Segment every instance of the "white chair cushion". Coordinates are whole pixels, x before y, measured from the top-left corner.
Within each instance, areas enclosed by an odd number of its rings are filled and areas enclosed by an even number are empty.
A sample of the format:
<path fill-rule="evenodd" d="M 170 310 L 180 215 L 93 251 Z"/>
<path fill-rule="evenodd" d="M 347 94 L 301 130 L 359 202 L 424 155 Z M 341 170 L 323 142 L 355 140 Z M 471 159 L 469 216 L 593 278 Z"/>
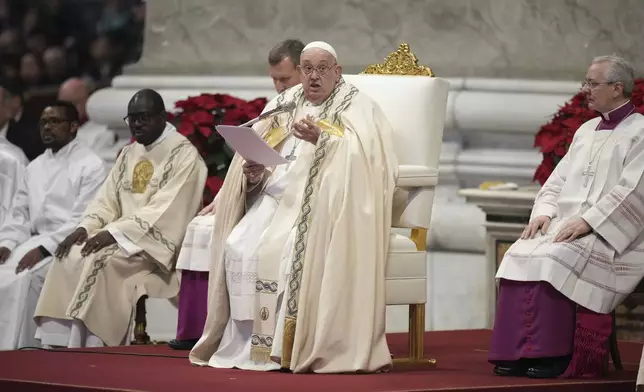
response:
<path fill-rule="evenodd" d="M 411 304 L 420 304 L 426 302 L 427 294 L 427 284 L 426 279 L 427 271 L 426 252 L 421 251 L 417 251 L 416 246 L 410 238 L 403 235 L 392 233 L 390 236 L 390 245 L 386 269 L 386 305 Z"/>

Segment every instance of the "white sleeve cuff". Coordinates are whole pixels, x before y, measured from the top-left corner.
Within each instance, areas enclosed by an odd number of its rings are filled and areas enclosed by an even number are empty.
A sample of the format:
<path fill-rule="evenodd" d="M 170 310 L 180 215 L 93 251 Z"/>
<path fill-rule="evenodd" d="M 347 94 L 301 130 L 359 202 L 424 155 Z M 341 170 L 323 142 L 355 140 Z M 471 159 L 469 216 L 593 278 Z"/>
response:
<path fill-rule="evenodd" d="M 10 240 L 3 240 L 5 241 L 0 241 L 0 247 L 4 247 L 12 251 L 18 246 L 17 242 Z"/>
<path fill-rule="evenodd" d="M 143 249 L 139 247 L 127 238 L 120 230 L 113 228 L 107 228 L 108 232 L 112 235 L 121 249 L 127 257 L 131 257 L 143 251 Z"/>

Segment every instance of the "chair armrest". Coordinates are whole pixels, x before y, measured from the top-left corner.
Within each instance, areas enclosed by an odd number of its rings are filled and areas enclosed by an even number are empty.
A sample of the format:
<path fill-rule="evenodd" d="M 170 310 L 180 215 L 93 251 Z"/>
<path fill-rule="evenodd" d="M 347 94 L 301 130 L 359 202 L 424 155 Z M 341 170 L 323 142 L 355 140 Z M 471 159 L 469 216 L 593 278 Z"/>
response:
<path fill-rule="evenodd" d="M 432 167 L 417 165 L 400 165 L 398 168 L 398 177 L 396 181 L 396 186 L 405 188 L 416 187 L 435 187 L 438 182 L 438 170 Z"/>

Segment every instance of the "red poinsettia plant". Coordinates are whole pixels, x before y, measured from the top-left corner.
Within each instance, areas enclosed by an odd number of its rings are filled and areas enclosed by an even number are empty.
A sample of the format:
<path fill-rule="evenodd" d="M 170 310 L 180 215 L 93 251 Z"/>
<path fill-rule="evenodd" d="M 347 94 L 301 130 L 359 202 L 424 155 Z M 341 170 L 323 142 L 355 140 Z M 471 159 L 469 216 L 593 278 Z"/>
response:
<path fill-rule="evenodd" d="M 599 115 L 596 111 L 589 109 L 585 93 L 580 91 L 555 114 L 551 121 L 541 127 L 535 137 L 535 141 L 534 146 L 539 148 L 543 155 L 542 161 L 535 172 L 533 180 L 543 185 L 553 171 L 558 162 L 563 158 L 572 142 L 574 134 L 583 123 Z M 635 86 L 631 99 L 636 108 L 637 112 L 644 114 L 644 79 L 636 79 Z"/>
<path fill-rule="evenodd" d="M 234 153 L 215 129 L 216 125 L 240 125 L 260 115 L 268 101 L 264 98 L 258 98 L 251 101 L 246 101 L 229 95 L 219 94 L 202 94 L 175 102 L 175 113 L 169 113 L 168 120 L 175 125 L 178 131 L 192 142 L 201 154 L 208 168 L 208 176 L 203 199 L 204 205 L 208 205 L 214 198 L 222 185 Z"/>

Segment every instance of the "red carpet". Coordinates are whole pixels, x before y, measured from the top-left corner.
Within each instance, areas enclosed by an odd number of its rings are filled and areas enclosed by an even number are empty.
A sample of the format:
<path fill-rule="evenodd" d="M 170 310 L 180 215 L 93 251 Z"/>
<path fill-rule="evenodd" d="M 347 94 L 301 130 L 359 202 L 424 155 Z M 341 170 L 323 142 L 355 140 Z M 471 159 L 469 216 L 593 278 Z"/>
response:
<path fill-rule="evenodd" d="M 163 355 L 185 357 L 188 353 L 173 351 L 164 346 L 144 346 L 116 347 L 78 352 L 31 350 L 0 352 L 0 391 L 22 392 L 97 391 L 153 391 L 157 392 L 194 391 L 325 391 L 377 391 L 382 392 L 405 391 L 430 391 L 453 392 L 461 391 L 582 392 L 608 391 L 613 392 L 632 392 L 642 348 L 642 344 L 621 342 L 620 349 L 626 370 L 619 372 L 612 370 L 608 378 L 601 380 L 534 380 L 519 378 L 503 378 L 492 375 L 492 366 L 486 362 L 490 332 L 485 330 L 472 331 L 454 331 L 428 332 L 425 339 L 426 355 L 438 360 L 437 369 L 366 375 L 295 375 L 284 373 L 267 373 L 192 367 L 186 358 L 155 357 L 151 355 Z M 404 353 L 406 345 L 404 334 L 392 334 L 388 337 L 394 355 Z M 92 353 L 86 351 L 101 351 Z"/>

